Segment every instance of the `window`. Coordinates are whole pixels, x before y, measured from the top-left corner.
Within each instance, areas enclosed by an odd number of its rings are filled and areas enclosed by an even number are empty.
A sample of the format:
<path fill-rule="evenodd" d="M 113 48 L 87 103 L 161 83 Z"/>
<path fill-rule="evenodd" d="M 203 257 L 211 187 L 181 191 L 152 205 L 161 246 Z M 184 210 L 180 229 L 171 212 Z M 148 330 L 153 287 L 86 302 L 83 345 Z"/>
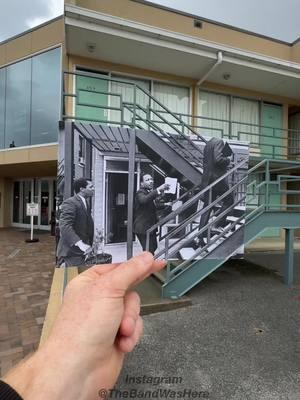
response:
<path fill-rule="evenodd" d="M 228 121 L 230 117 L 230 107 L 229 96 L 206 92 L 200 92 L 198 104 L 198 115 L 196 124 L 200 133 L 205 136 L 224 137 L 228 137 L 229 131 L 229 125 Z"/>
<path fill-rule="evenodd" d="M 259 102 L 240 98 L 235 98 L 235 96 L 232 100 L 232 121 L 234 121 L 232 124 L 232 137 L 235 137 L 239 140 L 249 141 L 253 144 L 259 144 L 259 127 L 256 125 L 259 125 Z"/>
<path fill-rule="evenodd" d="M 154 82 L 154 97 L 168 109 L 179 116 L 185 123 L 190 124 L 189 111 L 189 88 L 185 87 L 181 87 L 163 83 L 158 82 Z M 154 110 L 155 110 L 153 118 L 160 125 L 158 126 L 168 132 L 172 132 L 172 128 L 167 124 L 163 122 L 162 118 L 166 120 L 172 124 L 176 126 L 176 128 L 182 131 L 182 127 L 177 119 L 165 111 L 163 107 L 160 107 L 158 103 L 154 103 Z"/>
<path fill-rule="evenodd" d="M 32 59 L 32 96 L 31 119 L 31 144 L 35 144 L 55 142 L 57 141 L 58 133 L 58 124 L 60 109 L 60 69 L 58 63 L 60 59 L 60 48 L 58 48 L 37 56 Z"/>
<path fill-rule="evenodd" d="M 79 159 L 78 160 L 80 164 L 85 164 L 85 152 L 86 154 L 85 145 L 85 141 L 83 137 L 81 136 L 79 136 L 79 148 L 78 155 Z"/>
<path fill-rule="evenodd" d="M 4 148 L 26 146 L 33 144 L 38 144 L 56 142 L 58 135 L 58 123 L 60 112 L 60 77 L 61 73 L 60 60 L 60 47 L 16 63 L 4 68 L 0 69 L 0 148 Z"/>
<path fill-rule="evenodd" d="M 6 68 L 0 69 L 0 148 L 4 148 L 4 143 L 5 137 L 4 139 L 5 121 L 5 89 L 6 73 L 6 69 L 4 69 Z"/>
<path fill-rule="evenodd" d="M 6 89 L 5 138 L 5 147 L 8 148 L 13 144 L 18 147 L 30 144 L 30 129 L 31 85 L 31 60 L 29 59 L 24 61 L 17 63 L 7 67 Z"/>
<path fill-rule="evenodd" d="M 115 76 L 115 78 L 123 82 L 113 81 L 111 83 L 111 92 L 120 96 L 111 96 L 111 107 L 121 108 L 123 103 L 124 110 L 123 114 L 118 110 L 111 111 L 111 121 L 118 121 L 121 123 L 130 124 L 134 115 L 133 111 L 135 106 L 136 116 L 136 120 L 139 119 L 138 123 L 142 128 L 147 128 L 146 120 L 148 115 L 149 99 L 148 95 L 143 91 L 150 92 L 150 83 L 149 81 L 125 77 Z M 134 100 L 136 100 L 136 104 L 134 104 Z"/>
<path fill-rule="evenodd" d="M 238 97 L 227 95 L 201 91 L 199 93 L 198 109 L 199 116 L 197 120 L 198 129 L 203 135 L 219 137 L 232 138 L 245 141 L 249 141 L 253 144 L 259 144 L 259 129 L 258 125 L 260 124 L 260 102 L 255 100 L 250 100 Z"/>

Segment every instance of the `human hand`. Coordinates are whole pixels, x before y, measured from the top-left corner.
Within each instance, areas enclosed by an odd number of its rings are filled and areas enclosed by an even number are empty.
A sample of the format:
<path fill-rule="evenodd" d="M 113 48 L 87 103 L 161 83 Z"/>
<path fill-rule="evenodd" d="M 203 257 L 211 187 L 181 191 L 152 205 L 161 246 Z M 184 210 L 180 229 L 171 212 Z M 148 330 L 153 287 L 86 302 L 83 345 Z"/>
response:
<path fill-rule="evenodd" d="M 85 255 L 90 253 L 92 251 L 92 247 L 90 245 L 86 244 L 81 240 L 77 242 L 76 245 Z"/>
<path fill-rule="evenodd" d="M 123 263 L 95 266 L 82 273 L 70 282 L 66 289 L 61 310 L 56 320 L 48 340 L 31 358 L 8 374 L 3 380 L 16 389 L 23 398 L 50 400 L 62 399 L 95 399 L 99 390 L 112 388 L 118 378 L 123 362 L 125 353 L 132 351 L 142 334 L 143 324 L 140 315 L 140 304 L 138 295 L 127 290 L 142 281 L 152 273 L 159 270 L 165 265 L 164 261 L 153 260 L 153 256 L 148 251 Z"/>
<path fill-rule="evenodd" d="M 160 192 L 162 192 L 169 189 L 170 187 L 170 185 L 165 183 L 161 185 L 156 189 Z"/>

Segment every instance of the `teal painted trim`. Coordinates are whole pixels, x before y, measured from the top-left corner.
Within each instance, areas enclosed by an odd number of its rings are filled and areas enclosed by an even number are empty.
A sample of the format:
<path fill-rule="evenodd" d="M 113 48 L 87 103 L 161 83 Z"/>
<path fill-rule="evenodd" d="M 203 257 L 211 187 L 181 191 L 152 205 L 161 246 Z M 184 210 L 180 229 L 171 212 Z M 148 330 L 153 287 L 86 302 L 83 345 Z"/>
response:
<path fill-rule="evenodd" d="M 174 299 L 182 296 L 222 265 L 231 257 L 232 254 L 226 258 L 220 259 L 206 259 L 194 261 L 171 279 L 166 281 L 162 288 L 162 298 L 172 298 Z M 251 221 L 247 222 L 245 228 L 245 238 L 244 243 L 246 244 L 252 241 L 264 231 L 269 228 L 284 228 L 291 232 L 296 228 L 300 228 L 300 222 L 299 213 L 295 212 L 263 212 Z M 292 245 L 293 241 L 293 237 L 290 232 L 288 238 L 288 243 L 286 247 L 286 268 L 285 266 L 286 276 L 285 281 L 288 285 L 292 285 L 293 275 L 293 250 Z"/>
<path fill-rule="evenodd" d="M 300 229 L 300 216 L 299 212 L 288 212 L 265 212 L 250 221 L 246 223 L 245 230 L 244 243 L 247 244 L 254 240 L 258 236 L 265 230 L 269 228 Z"/>
<path fill-rule="evenodd" d="M 187 268 L 173 278 L 162 286 L 162 298 L 172 298 L 174 299 L 182 296 L 225 262 L 225 259 L 208 259 L 206 260 L 199 260 L 194 262 Z"/>
<path fill-rule="evenodd" d="M 284 283 L 289 287 L 291 287 L 293 283 L 294 269 L 294 248 L 293 250 L 294 244 L 293 246 L 294 238 L 294 230 L 292 229 L 285 229 L 285 254 L 284 275 Z"/>

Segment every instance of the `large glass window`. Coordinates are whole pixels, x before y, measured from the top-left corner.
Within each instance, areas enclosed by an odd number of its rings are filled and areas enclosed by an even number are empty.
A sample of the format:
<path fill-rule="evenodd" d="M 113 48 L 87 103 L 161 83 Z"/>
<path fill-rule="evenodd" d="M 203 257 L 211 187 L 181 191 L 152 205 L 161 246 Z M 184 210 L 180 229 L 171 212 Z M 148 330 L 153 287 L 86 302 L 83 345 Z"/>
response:
<path fill-rule="evenodd" d="M 60 108 L 59 93 L 60 95 L 60 70 L 59 66 L 60 54 L 60 48 L 36 56 L 32 60 L 32 101 L 31 124 L 31 144 L 35 144 L 55 142 L 57 141 L 58 133 L 58 124 Z"/>
<path fill-rule="evenodd" d="M 16 63 L 4 68 L 0 69 L 0 148 L 18 147 L 45 143 L 56 142 L 58 135 L 58 124 L 60 108 L 60 47 L 31 58 Z"/>
<path fill-rule="evenodd" d="M 150 82 L 142 80 L 131 78 L 117 76 L 116 79 L 119 79 L 123 82 L 112 81 L 111 86 L 111 92 L 120 96 L 121 97 L 111 96 L 111 106 L 117 108 L 121 106 L 120 101 L 125 106 L 123 114 L 117 110 L 111 111 L 111 121 L 118 121 L 127 123 L 131 123 L 134 113 L 134 107 L 136 114 L 136 119 L 139 119 L 139 123 L 141 127 L 147 127 L 144 122 L 147 118 L 148 114 L 149 98 L 145 92 L 139 88 L 139 87 L 147 91 L 151 90 L 150 89 Z M 136 84 L 138 87 L 135 87 Z"/>
<path fill-rule="evenodd" d="M 184 122 L 189 124 L 190 117 L 188 116 L 189 112 L 189 88 L 176 86 L 158 82 L 154 82 L 154 97 L 171 111 L 181 118 Z M 153 119 L 156 120 L 160 127 L 161 128 L 169 132 L 173 131 L 170 125 L 162 123 L 163 119 L 167 120 L 169 122 L 175 126 L 178 130 L 182 131 L 182 127 L 179 120 L 167 112 L 161 107 L 156 103 L 154 103 L 154 109 L 158 114 L 154 115 Z"/>
<path fill-rule="evenodd" d="M 207 92 L 200 92 L 198 106 L 198 117 L 196 123 L 201 134 L 204 135 L 218 137 L 228 137 L 229 127 L 228 121 L 230 118 L 230 100 L 229 96 Z"/>
<path fill-rule="evenodd" d="M 24 61 L 17 63 L 7 67 L 6 88 L 6 108 L 5 139 L 5 147 L 20 146 L 25 146 L 30 144 L 30 111 L 31 103 L 30 105 L 31 97 L 31 60 L 29 59 Z"/>
<path fill-rule="evenodd" d="M 205 135 L 219 137 L 232 138 L 249 141 L 253 144 L 259 144 L 259 139 L 260 109 L 260 102 L 255 100 L 251 100 L 233 96 L 202 91 L 201 91 L 199 93 L 197 124 L 201 133 Z"/>
<path fill-rule="evenodd" d="M 3 67 L 3 69 L 0 69 L 0 148 L 4 148 L 4 139 L 5 119 L 5 83 L 6 71 Z"/>
<path fill-rule="evenodd" d="M 259 125 L 259 102 L 240 98 L 232 98 L 232 121 L 235 121 L 232 125 L 232 136 L 237 138 L 239 140 L 244 140 L 249 141 L 253 144 L 259 144 L 259 127 L 256 125 Z"/>

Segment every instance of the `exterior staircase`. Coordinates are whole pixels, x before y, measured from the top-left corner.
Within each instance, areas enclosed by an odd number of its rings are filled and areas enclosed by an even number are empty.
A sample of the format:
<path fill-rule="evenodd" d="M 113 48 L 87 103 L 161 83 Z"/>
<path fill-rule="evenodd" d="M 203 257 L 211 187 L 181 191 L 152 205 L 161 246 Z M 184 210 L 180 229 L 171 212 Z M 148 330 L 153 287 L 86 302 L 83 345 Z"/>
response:
<path fill-rule="evenodd" d="M 100 130 L 104 132 L 112 130 L 112 125 L 117 125 L 119 129 L 134 129 L 138 149 L 166 175 L 177 178 L 184 192 L 180 198 L 176 200 L 177 206 L 174 210 L 147 231 L 148 241 L 151 232 L 157 230 L 160 245 L 155 257 L 169 260 L 167 267 L 159 276 L 162 282 L 162 297 L 178 298 L 187 292 L 230 258 L 239 254 L 244 245 L 257 237 L 264 229 L 272 227 L 290 229 L 300 228 L 299 206 L 288 202 L 287 198 L 296 192 L 282 189 L 282 182 L 288 187 L 288 178 L 284 182 L 286 175 L 280 175 L 276 181 L 271 179 L 271 160 L 263 160 L 248 171 L 248 160 L 243 159 L 216 181 L 199 192 L 194 188 L 201 185 L 203 149 L 208 140 L 177 114 L 173 113 L 148 92 L 137 85 L 123 82 L 132 87 L 133 102 L 124 101 L 121 94 L 106 92 L 107 98 L 118 98 L 120 105 L 103 106 L 86 103 L 80 105 L 77 94 L 63 92 L 62 105 L 69 96 L 76 99 L 76 106 L 97 108 L 120 115 L 120 120 L 97 120 L 104 125 L 89 129 L 96 132 Z M 207 192 L 211 200 L 214 186 L 223 178 L 231 181 L 230 189 L 204 208 L 201 200 Z M 234 194 L 234 203 L 220 215 L 220 202 L 230 193 Z M 199 222 L 202 215 L 209 211 L 211 216 L 207 225 L 199 231 Z M 111 139 L 108 133 L 106 144 L 111 142 L 114 151 L 118 148 L 128 149 L 128 142 L 124 141 L 120 146 L 115 146 L 116 138 Z M 277 206 L 273 206 L 272 199 L 273 194 L 286 197 L 286 203 Z M 275 160 L 277 177 L 282 163 L 282 171 L 288 171 L 285 161 Z M 205 235 L 205 245 L 198 247 L 193 245 L 194 240 Z M 227 224 L 221 230 L 215 229 L 218 221 L 225 216 Z M 147 107 L 136 100 L 142 95 L 145 101 Z M 63 112 L 62 119 L 75 119 Z M 87 139 L 92 143 L 94 133 L 87 135 Z M 69 75 L 89 75 L 68 72 Z M 89 118 L 81 118 L 77 118 L 91 122 Z M 81 133 L 88 130 L 83 127 Z"/>
<path fill-rule="evenodd" d="M 178 224 L 171 223 L 172 228 L 166 235 L 159 235 L 161 245 L 154 258 L 164 258 L 169 260 L 168 265 L 162 273 L 156 274 L 162 283 L 162 296 L 169 298 L 177 298 L 183 295 L 231 258 L 236 255 L 240 248 L 255 239 L 267 228 L 282 228 L 292 230 L 300 227 L 300 221 L 299 206 L 287 202 L 279 206 L 272 205 L 271 197 L 275 192 L 274 187 L 280 195 L 293 196 L 300 191 L 281 189 L 285 181 L 278 179 L 274 181 L 268 180 L 262 181 L 261 176 L 270 176 L 270 162 L 266 160 L 249 170 L 241 180 L 228 190 L 235 190 L 246 181 L 250 181 L 247 186 L 247 193 L 233 204 L 231 210 L 226 210 L 228 225 L 220 232 L 215 232 L 213 226 L 222 215 L 212 218 L 207 225 L 200 232 L 198 228 L 199 224 L 198 219 L 207 209 L 214 208 L 217 201 L 221 201 L 228 192 L 225 193 L 205 209 L 201 209 Z M 180 208 L 162 220 L 148 231 L 149 233 L 154 229 L 158 229 L 161 233 L 164 225 L 168 225 L 177 215 L 183 212 L 188 203 L 198 202 L 202 194 L 207 190 L 211 190 L 216 182 L 196 195 Z M 208 232 L 205 246 L 197 248 L 190 246 L 191 241 L 200 235 L 204 231 Z M 246 197 L 250 199 L 254 195 L 259 202 L 246 210 L 244 206 Z M 185 229 L 185 233 L 179 239 L 175 239 L 177 233 Z M 233 171 L 228 171 L 227 178 Z M 296 180 L 300 178 L 296 176 L 292 177 Z M 270 187 L 274 188 L 271 194 Z"/>

